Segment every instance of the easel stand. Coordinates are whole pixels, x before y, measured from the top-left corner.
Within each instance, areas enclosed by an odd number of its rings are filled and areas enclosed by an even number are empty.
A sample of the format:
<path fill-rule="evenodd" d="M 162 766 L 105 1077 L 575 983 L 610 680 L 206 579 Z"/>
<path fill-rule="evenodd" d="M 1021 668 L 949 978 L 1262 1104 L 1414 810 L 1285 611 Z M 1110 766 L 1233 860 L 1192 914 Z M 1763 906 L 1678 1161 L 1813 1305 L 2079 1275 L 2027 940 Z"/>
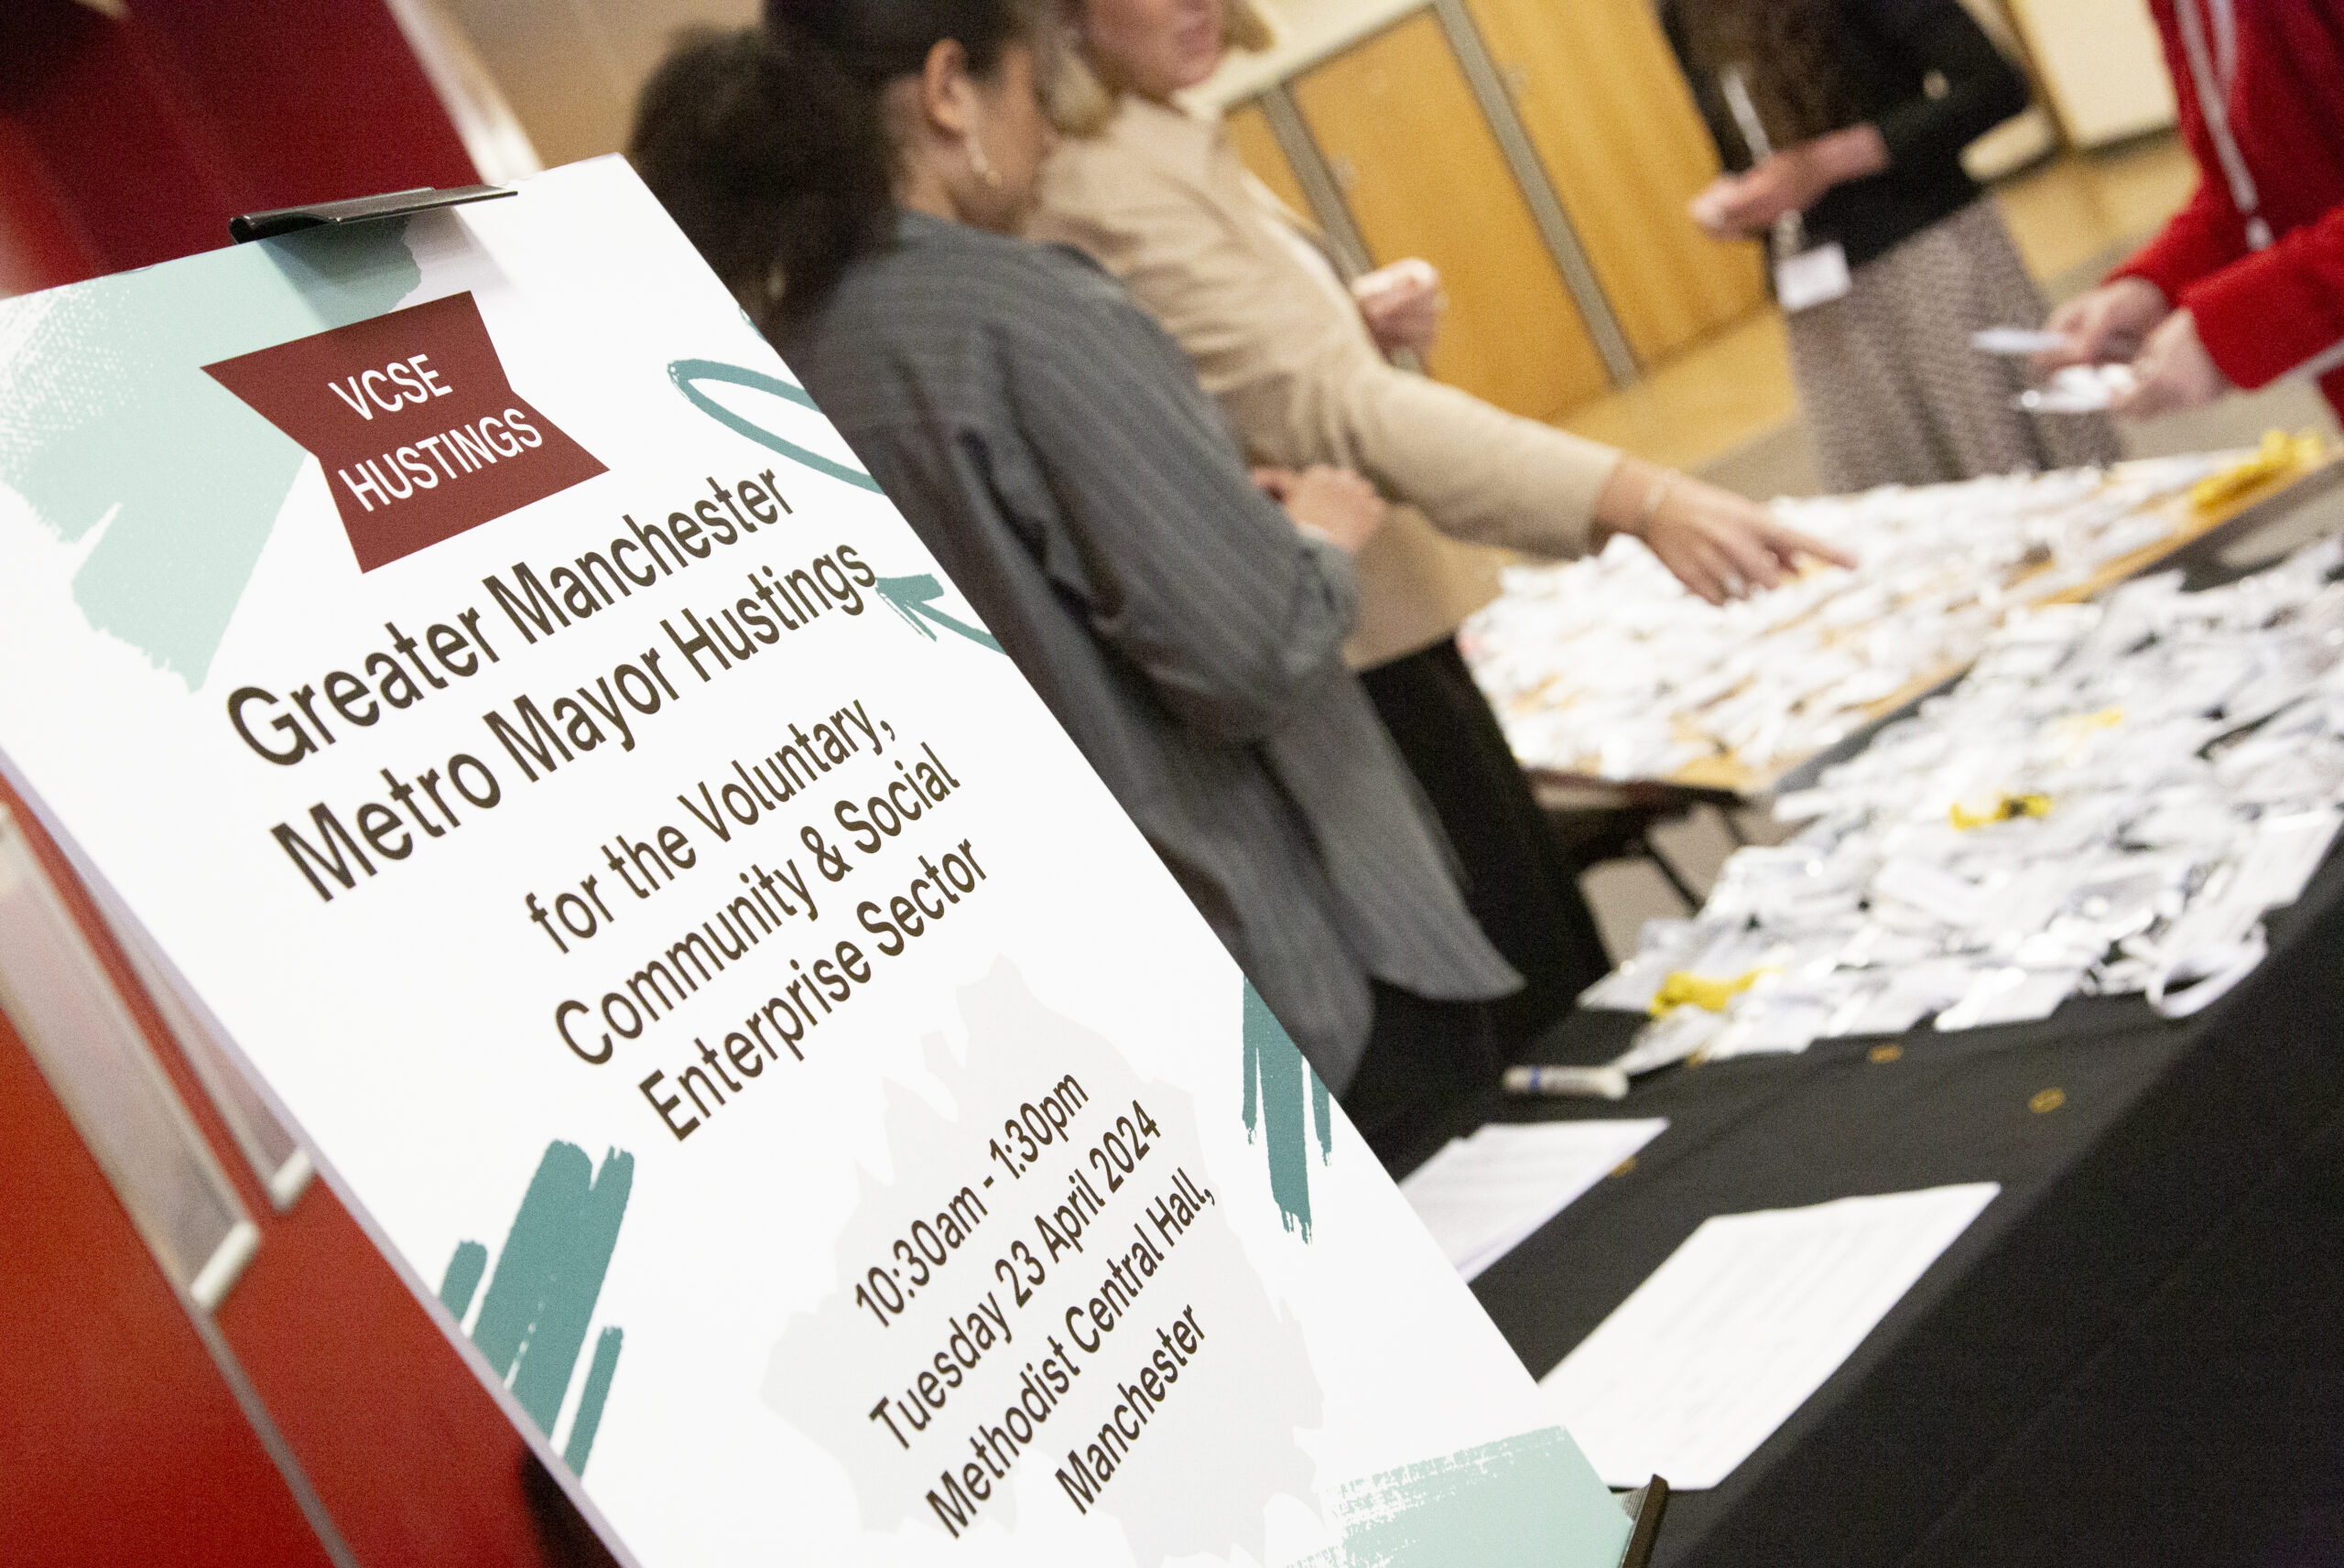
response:
<path fill-rule="evenodd" d="M 233 216 L 228 225 L 233 242 L 243 243 L 321 227 L 336 227 L 515 195 L 512 189 L 486 185 L 439 189 L 424 187 L 374 196 Z"/>
<path fill-rule="evenodd" d="M 1644 1487 L 1618 1495 L 1618 1500 L 1634 1522 L 1622 1560 L 1621 1568 L 1648 1568 L 1669 1497 L 1669 1487 L 1664 1479 L 1655 1475 Z"/>

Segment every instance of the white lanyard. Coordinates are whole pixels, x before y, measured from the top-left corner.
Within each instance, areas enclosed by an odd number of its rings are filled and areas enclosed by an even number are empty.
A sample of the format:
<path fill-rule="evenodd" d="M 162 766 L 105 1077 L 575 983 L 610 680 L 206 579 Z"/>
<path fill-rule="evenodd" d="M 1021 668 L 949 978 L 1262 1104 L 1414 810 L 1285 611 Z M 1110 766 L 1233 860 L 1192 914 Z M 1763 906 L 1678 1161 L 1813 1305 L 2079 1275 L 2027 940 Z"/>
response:
<path fill-rule="evenodd" d="M 1753 168 L 1765 162 L 1772 155 L 1771 140 L 1751 96 L 1742 67 L 1727 65 L 1720 73 L 1720 87 L 1743 140 Z M 1795 211 L 1783 213 L 1775 222 L 1772 237 L 1774 254 L 1778 261 L 1796 255 L 1807 248 L 1803 214 Z"/>
<path fill-rule="evenodd" d="M 1781 213 L 1774 222 L 1771 242 L 1776 299 L 1785 313 L 1796 314 L 1847 297 L 1854 287 L 1845 246 L 1836 241 L 1810 248 L 1802 211 L 1792 210 Z M 1773 154 L 1770 139 L 1748 90 L 1746 76 L 1740 66 L 1729 66 L 1720 72 L 1720 88 L 1737 123 L 1754 168 L 1764 163 Z"/>
<path fill-rule="evenodd" d="M 2234 0 L 2202 0 L 2211 10 L 2213 38 L 2209 46 L 2206 18 L 2199 9 L 2200 0 L 2176 0 L 2176 16 L 2201 113 L 2235 204 L 2245 222 L 2247 245 L 2255 252 L 2268 248 L 2273 241 L 2271 229 L 2260 211 L 2259 192 L 2230 125 L 2230 106 L 2238 71 Z"/>
<path fill-rule="evenodd" d="M 2238 74 L 2235 0 L 2202 0 L 2210 12 L 2212 36 L 2209 48 L 2206 20 L 2198 9 L 2200 0 L 2176 0 L 2176 16 L 2202 114 L 2237 208 L 2245 221 L 2247 244 L 2256 253 L 2270 248 L 2274 237 L 2260 209 L 2259 193 L 2230 125 L 2230 105 Z M 2292 377 L 2317 379 L 2344 364 L 2344 341 L 2339 341 L 2287 373 Z"/>

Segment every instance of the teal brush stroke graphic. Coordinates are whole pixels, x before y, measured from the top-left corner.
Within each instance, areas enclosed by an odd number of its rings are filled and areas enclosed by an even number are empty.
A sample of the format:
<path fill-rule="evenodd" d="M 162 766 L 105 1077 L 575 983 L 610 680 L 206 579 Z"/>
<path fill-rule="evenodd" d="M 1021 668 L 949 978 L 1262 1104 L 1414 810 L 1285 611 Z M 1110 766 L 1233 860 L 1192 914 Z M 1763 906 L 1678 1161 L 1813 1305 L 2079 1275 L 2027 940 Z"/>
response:
<path fill-rule="evenodd" d="M 875 493 L 884 493 L 880 485 L 867 474 L 803 448 L 717 402 L 699 386 L 703 381 L 736 385 L 765 393 L 819 414 L 816 401 L 799 386 L 765 373 L 711 360 L 681 358 L 667 366 L 670 379 L 693 407 L 732 430 L 813 471 Z M 923 637 L 936 642 L 938 626 L 997 653 L 1004 651 L 988 633 L 937 609 L 933 602 L 944 590 L 932 574 L 881 579 L 875 588 L 893 611 Z"/>
<path fill-rule="evenodd" d="M 440 1292 L 440 1298 L 460 1323 L 467 1314 L 477 1288 L 484 1275 L 488 1260 L 487 1249 L 480 1242 L 467 1240 L 460 1243 L 448 1266 Z"/>
<path fill-rule="evenodd" d="M 700 389 L 699 383 L 705 381 L 732 384 L 764 392 L 819 413 L 815 401 L 798 386 L 765 373 L 714 361 L 700 359 L 682 359 L 670 362 L 667 373 L 680 393 L 695 408 L 729 428 L 814 471 L 877 494 L 882 489 L 869 475 L 792 443 L 722 405 Z"/>
<path fill-rule="evenodd" d="M 581 1148 L 559 1140 L 549 1143 L 506 1237 L 471 1336 L 540 1430 L 549 1437 L 577 1365 L 631 1193 L 635 1160 L 627 1152 L 609 1151 L 597 1172 Z M 599 1337 L 564 1457 L 581 1475 L 600 1423 L 624 1337 L 619 1328 L 606 1327 Z M 440 1297 L 461 1322 L 487 1268 L 487 1252 L 482 1243 L 461 1241 L 444 1274 Z"/>
<path fill-rule="evenodd" d="M 932 601 L 941 596 L 944 588 L 933 575 L 922 575 L 878 579 L 874 588 L 889 607 L 916 631 L 929 641 L 938 641 L 937 633 L 926 622 L 929 622 L 996 653 L 1003 652 L 1000 643 L 986 632 L 968 624 L 936 608 Z"/>
<path fill-rule="evenodd" d="M 564 1459 L 574 1474 L 581 1474 L 599 1427 L 623 1341 L 623 1329 L 610 1325 L 598 1337 L 595 1351 L 573 1422 L 570 1440 L 564 1450 Z"/>
<path fill-rule="evenodd" d="M 420 268 L 405 242 L 403 221 L 320 231 L 214 252 L 0 306 L 0 338 L 25 322 L 23 344 L 0 375 L 0 476 L 68 546 L 94 538 L 72 584 L 75 599 L 92 626 L 124 640 L 194 689 L 200 687 L 306 455 L 301 448 L 203 373 L 201 365 L 388 312 L 421 284 Z"/>
<path fill-rule="evenodd" d="M 1548 1428 L 1370 1476 L 1342 1487 L 1330 1510 L 1341 1531 L 1341 1546 L 1295 1563 L 1292 1568 L 1617 1568 L 1633 1525 L 1569 1438 L 1559 1428 Z"/>
<path fill-rule="evenodd" d="M 1296 1229 L 1307 1244 L 1312 1230 L 1305 1112 L 1307 1101 L 1323 1162 L 1331 1156 L 1331 1113 L 1329 1090 L 1307 1063 L 1250 980 L 1244 984 L 1243 1024 L 1244 1089 L 1243 1113 L 1250 1141 L 1257 1130 L 1262 1133 L 1268 1162 L 1272 1194 L 1286 1229 Z"/>

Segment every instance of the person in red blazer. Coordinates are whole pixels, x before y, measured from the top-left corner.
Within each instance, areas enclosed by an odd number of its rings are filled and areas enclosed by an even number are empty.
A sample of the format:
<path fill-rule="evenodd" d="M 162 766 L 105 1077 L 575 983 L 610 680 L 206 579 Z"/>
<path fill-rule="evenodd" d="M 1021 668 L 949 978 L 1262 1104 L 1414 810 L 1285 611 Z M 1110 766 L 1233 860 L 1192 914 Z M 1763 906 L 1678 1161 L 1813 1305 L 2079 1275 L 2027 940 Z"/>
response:
<path fill-rule="evenodd" d="M 2344 414 L 2344 0 L 2150 0 L 2179 99 L 2181 130 L 2201 172 L 2198 190 L 2155 237 L 2098 288 L 2061 308 L 2047 324 L 2067 341 L 2036 362 L 2041 371 L 2072 363 L 2132 362 L 2138 387 L 2117 404 L 2120 411 L 2141 417 L 2198 406 L 2238 388 L 2253 389 L 2288 373 L 2317 378 L 2331 405 Z"/>

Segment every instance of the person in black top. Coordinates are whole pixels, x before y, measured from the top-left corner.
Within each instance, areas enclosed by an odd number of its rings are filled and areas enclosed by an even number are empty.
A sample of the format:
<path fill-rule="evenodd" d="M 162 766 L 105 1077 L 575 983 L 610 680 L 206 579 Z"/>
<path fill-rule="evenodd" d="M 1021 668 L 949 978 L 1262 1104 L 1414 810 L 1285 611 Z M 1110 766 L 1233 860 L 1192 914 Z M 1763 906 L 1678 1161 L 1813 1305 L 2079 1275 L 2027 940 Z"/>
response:
<path fill-rule="evenodd" d="M 2100 416 L 2029 416 L 2011 405 L 2024 384 L 2022 362 L 1981 355 L 1969 341 L 1980 328 L 2037 325 L 2046 308 L 1996 211 L 1959 161 L 1965 146 L 2027 106 L 2028 85 L 1958 0 L 1665 0 L 1662 20 L 1728 171 L 1691 203 L 1694 218 L 1719 241 L 1766 239 L 1789 328 L 1793 369 L 1826 488 L 1839 491 L 2114 460 L 2121 453 L 2112 427 Z"/>

